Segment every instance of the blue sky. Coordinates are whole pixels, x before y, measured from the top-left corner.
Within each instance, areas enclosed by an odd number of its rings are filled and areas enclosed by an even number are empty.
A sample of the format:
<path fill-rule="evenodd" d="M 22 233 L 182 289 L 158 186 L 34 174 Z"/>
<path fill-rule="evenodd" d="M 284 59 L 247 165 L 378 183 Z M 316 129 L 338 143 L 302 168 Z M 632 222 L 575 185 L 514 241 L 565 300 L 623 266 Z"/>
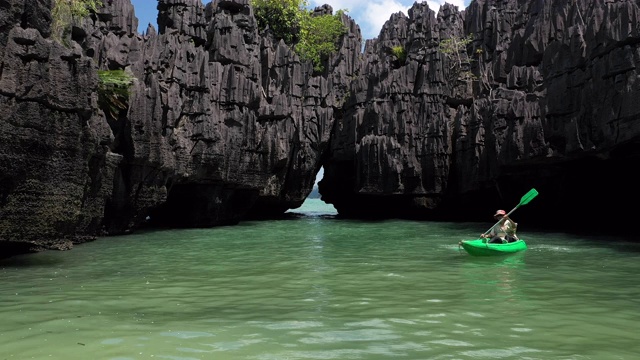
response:
<path fill-rule="evenodd" d="M 353 18 L 360 27 L 364 39 L 370 39 L 377 37 L 383 24 L 388 20 L 393 13 L 400 12 L 407 14 L 407 10 L 416 2 L 421 2 L 418 0 L 309 0 L 311 8 L 325 4 L 331 5 L 335 11 L 340 9 L 344 9 L 348 11 L 348 15 Z M 131 0 L 137 16 L 139 20 L 139 27 L 138 32 L 143 33 L 150 22 L 157 30 L 157 1 L 153 0 Z M 458 7 L 459 10 L 463 10 L 469 4 L 471 0 L 448 0 L 447 2 Z M 437 12 L 440 5 L 445 3 L 445 0 L 426 0 L 430 8 Z M 203 0 L 203 4 L 207 4 L 211 0 Z"/>

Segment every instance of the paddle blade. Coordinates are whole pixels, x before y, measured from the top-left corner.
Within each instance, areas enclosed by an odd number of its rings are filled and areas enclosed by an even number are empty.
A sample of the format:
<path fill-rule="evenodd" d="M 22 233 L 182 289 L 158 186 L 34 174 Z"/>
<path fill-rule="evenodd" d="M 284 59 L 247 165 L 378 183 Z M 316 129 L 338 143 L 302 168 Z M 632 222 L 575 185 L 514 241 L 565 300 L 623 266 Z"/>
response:
<path fill-rule="evenodd" d="M 526 205 L 538 195 L 538 191 L 536 189 L 532 189 L 522 197 L 518 206 Z"/>

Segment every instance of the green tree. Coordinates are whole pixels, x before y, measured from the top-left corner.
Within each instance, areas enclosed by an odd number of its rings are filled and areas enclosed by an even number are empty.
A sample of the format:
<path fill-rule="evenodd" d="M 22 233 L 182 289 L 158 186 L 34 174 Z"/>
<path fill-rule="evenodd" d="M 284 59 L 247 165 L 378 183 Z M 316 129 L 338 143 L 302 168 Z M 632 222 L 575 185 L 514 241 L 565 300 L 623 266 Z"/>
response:
<path fill-rule="evenodd" d="M 300 41 L 295 45 L 295 50 L 303 60 L 307 60 L 313 62 L 314 70 L 320 72 L 324 70 L 322 60 L 330 54 L 338 50 L 337 41 L 347 30 L 341 19 L 343 11 L 339 11 L 334 15 L 311 16 L 308 12 L 301 26 Z"/>
<path fill-rule="evenodd" d="M 439 47 L 440 51 L 449 59 L 449 68 L 452 81 L 458 79 L 460 80 L 473 79 L 474 75 L 469 71 L 464 71 L 465 67 L 470 61 L 469 57 L 467 54 L 467 47 L 473 40 L 472 34 L 465 37 L 460 37 L 454 36 L 448 39 L 445 39 L 440 42 Z"/>
<path fill-rule="evenodd" d="M 288 44 L 292 44 L 298 42 L 303 19 L 306 15 L 305 9 L 308 5 L 308 0 L 251 0 L 251 4 L 254 10 L 254 15 L 258 23 L 258 27 L 261 29 L 269 28 L 272 32 L 276 39 L 282 39 Z"/>
<path fill-rule="evenodd" d="M 347 31 L 341 19 L 345 10 L 341 10 L 332 15 L 312 16 L 312 12 L 307 9 L 308 0 L 251 0 L 251 4 L 254 10 L 254 15 L 258 23 L 258 27 L 262 30 L 269 28 L 276 39 L 283 39 L 286 44 L 293 45 L 301 59 L 312 62 L 315 71 L 323 71 L 322 60 L 332 52 L 337 51 L 337 39 Z"/>
<path fill-rule="evenodd" d="M 98 73 L 99 80 L 98 101 L 100 108 L 104 111 L 106 115 L 112 119 L 117 119 L 120 111 L 128 108 L 129 97 L 130 93 L 130 88 L 133 83 L 134 78 L 123 70 L 99 70 Z"/>
<path fill-rule="evenodd" d="M 66 34 L 70 31 L 70 25 L 74 19 L 81 19 L 87 16 L 92 12 L 97 12 L 98 7 L 101 7 L 103 4 L 101 0 L 53 0 L 52 17 L 52 24 L 51 28 L 54 39 L 61 41 Z"/>
<path fill-rule="evenodd" d="M 398 45 L 391 48 L 391 52 L 393 56 L 397 59 L 400 64 L 404 64 L 406 62 L 407 54 L 406 50 L 402 45 Z"/>

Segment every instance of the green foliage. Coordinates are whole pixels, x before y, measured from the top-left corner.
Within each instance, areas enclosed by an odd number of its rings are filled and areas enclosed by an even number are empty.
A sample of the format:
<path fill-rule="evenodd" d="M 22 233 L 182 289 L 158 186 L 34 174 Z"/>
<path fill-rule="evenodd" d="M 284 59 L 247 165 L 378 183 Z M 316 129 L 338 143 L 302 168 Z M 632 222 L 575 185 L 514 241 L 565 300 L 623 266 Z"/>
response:
<path fill-rule="evenodd" d="M 402 64 L 404 64 L 406 60 L 407 54 L 406 50 L 403 46 L 399 45 L 398 46 L 394 46 L 391 50 L 392 55 Z"/>
<path fill-rule="evenodd" d="M 439 45 L 440 51 L 451 60 L 461 64 L 463 58 L 462 54 L 466 54 L 466 49 L 467 45 L 473 41 L 473 35 L 466 36 L 468 37 L 460 38 L 455 36 L 448 39 L 442 40 Z"/>
<path fill-rule="evenodd" d="M 102 6 L 103 4 L 101 0 L 52 0 L 53 4 L 52 13 L 52 34 L 54 38 L 60 41 L 69 30 L 70 25 L 74 19 L 80 19 L 85 17 L 91 13 L 89 12 L 97 12 L 98 7 Z"/>
<path fill-rule="evenodd" d="M 462 38 L 454 36 L 448 39 L 442 40 L 439 45 L 440 50 L 449 60 L 450 72 L 452 76 L 452 80 L 458 79 L 460 80 L 471 79 L 475 76 L 468 71 L 463 71 L 464 67 L 470 60 L 467 54 L 467 47 L 473 40 L 473 35 L 469 35 Z"/>
<path fill-rule="evenodd" d="M 283 39 L 286 44 L 295 45 L 294 49 L 303 60 L 312 61 L 315 71 L 323 71 L 322 59 L 337 49 L 336 41 L 347 31 L 341 20 L 343 10 L 338 11 L 335 15 L 312 16 L 311 11 L 307 10 L 308 0 L 250 0 L 260 29 L 269 28 L 276 39 Z"/>
<path fill-rule="evenodd" d="M 268 27 L 273 33 L 276 39 L 282 39 L 288 44 L 292 44 L 298 41 L 303 19 L 308 13 L 304 10 L 308 4 L 308 0 L 251 0 L 251 4 L 254 10 L 254 15 L 258 23 L 258 27 L 261 29 Z"/>
<path fill-rule="evenodd" d="M 98 70 L 99 82 L 99 86 L 98 93 L 99 97 L 98 101 L 100 106 L 107 115 L 113 119 L 117 119 L 120 111 L 128 108 L 128 101 L 130 92 L 130 88 L 133 83 L 134 78 L 130 75 L 126 74 L 124 70 Z"/>
<path fill-rule="evenodd" d="M 310 14 L 306 17 L 302 24 L 300 41 L 296 44 L 295 49 L 301 58 L 313 62 L 314 70 L 320 72 L 324 70 L 322 63 L 322 59 L 337 50 L 336 40 L 347 31 L 341 19 L 343 11 L 339 11 L 334 15 L 310 16 Z"/>

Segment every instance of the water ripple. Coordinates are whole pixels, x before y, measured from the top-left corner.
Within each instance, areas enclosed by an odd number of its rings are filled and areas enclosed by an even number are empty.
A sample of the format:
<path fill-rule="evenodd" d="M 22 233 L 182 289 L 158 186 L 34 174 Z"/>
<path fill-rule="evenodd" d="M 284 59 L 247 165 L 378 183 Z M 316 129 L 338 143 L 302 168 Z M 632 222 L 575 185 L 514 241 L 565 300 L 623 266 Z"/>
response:
<path fill-rule="evenodd" d="M 334 218 L 297 216 L 283 221 L 247 222 L 232 227 L 162 231 L 103 239 L 78 246 L 71 251 L 34 254 L 27 259 L 0 262 L 0 319 L 1 359 L 138 360 L 155 358 L 181 360 L 285 360 L 324 359 L 353 360 L 423 359 L 436 360 L 556 360 L 604 359 L 635 360 L 640 351 L 636 335 L 640 329 L 638 302 L 640 253 L 619 242 L 604 243 L 565 234 L 535 234 L 527 241 L 531 248 L 515 257 L 479 259 L 458 251 L 457 242 L 486 230 L 487 224 L 434 223 L 425 221 L 354 221 Z"/>

